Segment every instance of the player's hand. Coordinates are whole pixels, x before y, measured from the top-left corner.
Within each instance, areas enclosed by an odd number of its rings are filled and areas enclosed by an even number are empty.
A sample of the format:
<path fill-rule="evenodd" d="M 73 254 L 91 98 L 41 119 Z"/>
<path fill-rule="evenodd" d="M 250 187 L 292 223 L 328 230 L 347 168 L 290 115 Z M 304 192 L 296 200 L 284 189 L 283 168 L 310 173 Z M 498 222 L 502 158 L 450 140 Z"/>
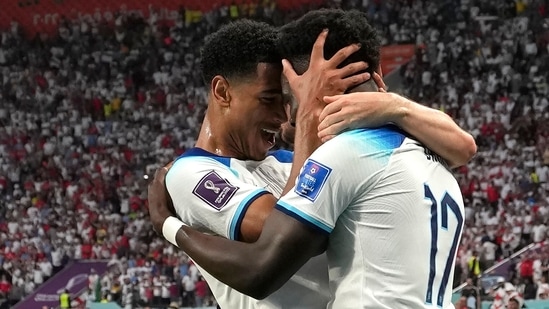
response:
<path fill-rule="evenodd" d="M 299 113 L 314 116 L 318 116 L 318 114 L 325 104 L 323 100 L 324 96 L 343 94 L 347 89 L 360 84 L 372 78 L 369 73 L 356 74 L 369 68 L 365 61 L 348 64 L 342 68 L 337 67 L 352 54 L 360 49 L 360 45 L 354 44 L 341 49 L 330 59 L 326 60 L 324 56 L 324 44 L 329 30 L 324 30 L 319 35 L 313 47 L 308 68 L 306 72 L 301 75 L 298 75 L 287 60 L 283 60 L 283 73 L 288 81 L 293 94 L 299 105 Z"/>
<path fill-rule="evenodd" d="M 387 92 L 387 87 L 383 80 L 383 75 L 381 65 L 379 65 L 377 70 L 376 70 L 372 76 L 372 77 L 378 88 L 378 91 L 381 92 Z"/>
<path fill-rule="evenodd" d="M 165 185 L 165 177 L 172 163 L 160 168 L 156 171 L 154 179 L 151 182 L 148 187 L 148 202 L 150 219 L 154 230 L 158 235 L 162 235 L 162 227 L 166 218 L 175 214 L 172 202 Z"/>
<path fill-rule="evenodd" d="M 404 100 L 398 100 L 399 97 L 391 93 L 379 92 L 358 92 L 354 93 L 325 97 L 324 99 L 328 104 L 321 113 L 319 118 L 320 122 L 318 129 L 318 136 L 322 142 L 326 142 L 341 132 L 352 129 L 368 127 L 376 127 L 387 124 L 391 122 L 396 122 L 403 112 L 402 106 L 405 104 Z"/>

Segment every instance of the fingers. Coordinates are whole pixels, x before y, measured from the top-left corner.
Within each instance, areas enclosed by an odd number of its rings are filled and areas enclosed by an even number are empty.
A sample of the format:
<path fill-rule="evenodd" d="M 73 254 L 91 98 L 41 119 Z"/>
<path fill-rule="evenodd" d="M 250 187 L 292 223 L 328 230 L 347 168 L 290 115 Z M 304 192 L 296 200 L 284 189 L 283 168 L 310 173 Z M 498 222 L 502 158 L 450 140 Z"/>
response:
<path fill-rule="evenodd" d="M 318 135 L 321 140 L 325 138 L 330 135 L 335 135 L 345 129 L 345 125 L 347 122 L 344 113 L 340 113 L 343 109 L 344 101 L 339 99 L 344 97 L 344 95 L 337 95 L 339 96 L 324 97 L 325 102 L 330 102 L 325 106 L 320 115 L 319 118 Z"/>
<path fill-rule="evenodd" d="M 165 185 L 165 179 L 170 167 L 173 163 L 169 163 L 168 165 L 158 168 L 155 172 L 154 179 L 149 183 L 148 188 L 147 198 L 149 210 L 149 214 L 153 223 L 154 230 L 161 235 L 161 229 L 163 221 L 166 217 L 176 213 L 171 199 Z"/>
<path fill-rule="evenodd" d="M 323 143 L 331 139 L 337 135 L 349 129 L 351 129 L 351 125 L 349 117 L 342 109 L 334 110 L 334 112 L 327 115 L 321 121 L 318 127 L 318 136 Z M 335 104 L 331 104 L 327 106 L 333 105 L 337 105 Z"/>
<path fill-rule="evenodd" d="M 167 168 L 169 170 L 173 165 L 175 161 L 176 160 L 172 160 L 172 161 L 165 165 L 164 168 Z"/>
<path fill-rule="evenodd" d="M 342 121 L 337 121 L 328 125 L 326 122 L 320 124 L 319 126 L 318 137 L 324 142 L 332 138 L 346 129 L 348 125 L 348 122 L 341 120 Z M 325 119 L 329 121 L 329 117 Z"/>
<path fill-rule="evenodd" d="M 149 193 L 152 189 L 152 187 L 158 184 L 162 184 L 163 187 L 165 183 L 165 177 L 169 170 L 172 166 L 174 162 L 175 161 L 172 161 L 165 166 L 158 168 L 155 172 L 154 178 L 149 183 L 148 185 Z"/>
<path fill-rule="evenodd" d="M 382 67 L 381 64 L 379 64 L 377 70 L 376 68 L 376 73 L 379 74 L 379 75 L 382 79 L 383 77 Z"/>
<path fill-rule="evenodd" d="M 165 180 L 165 177 L 168 172 L 171 165 L 169 166 L 170 167 L 166 166 L 159 168 L 155 174 L 155 179 L 154 181 L 160 182 L 163 184 Z"/>
<path fill-rule="evenodd" d="M 342 85 L 341 89 L 348 89 L 361 84 L 367 81 L 371 78 L 371 74 L 367 72 L 355 75 L 345 78 L 341 81 Z"/>
<path fill-rule="evenodd" d="M 339 50 L 329 61 L 328 59 L 329 65 L 335 68 L 348 58 L 351 55 L 360 49 L 361 45 L 359 44 L 353 44 Z"/>
<path fill-rule="evenodd" d="M 387 92 L 387 87 L 383 80 L 381 75 L 380 75 L 376 72 L 374 72 L 373 77 L 374 82 L 375 82 L 378 87 L 378 90 L 381 92 Z"/>
<path fill-rule="evenodd" d="M 319 133 L 319 137 L 326 135 L 326 133 L 325 131 L 332 125 L 339 122 L 333 114 L 329 114 L 331 115 L 328 115 L 321 121 L 320 122 L 317 129 Z M 320 133 L 323 132 L 323 134 Z"/>
<path fill-rule="evenodd" d="M 332 96 L 325 96 L 323 97 L 324 103 L 325 101 L 328 105 L 329 104 L 336 101 L 344 96 L 342 95 L 334 95 Z"/>
<path fill-rule="evenodd" d="M 150 180 L 148 184 L 148 188 L 149 196 L 151 191 L 151 190 L 153 186 L 153 185 L 157 179 L 158 178 L 159 170 L 161 169 L 157 169 L 155 172 L 153 179 L 151 181 Z"/>
<path fill-rule="evenodd" d="M 337 135 L 330 135 L 322 136 L 322 138 L 319 134 L 319 138 L 320 138 L 322 143 L 324 143 L 330 140 L 336 136 Z"/>
<path fill-rule="evenodd" d="M 328 29 L 324 29 L 318 36 L 313 46 L 313 48 L 311 53 L 310 64 L 312 64 L 319 61 L 323 61 L 325 60 L 324 55 L 324 46 L 328 33 Z"/>
<path fill-rule="evenodd" d="M 335 113 L 339 112 L 342 108 L 341 104 L 338 103 L 338 98 L 342 96 L 339 95 L 337 96 L 329 96 L 324 97 L 324 102 L 328 103 L 327 104 L 323 109 L 320 115 L 319 116 L 319 121 L 322 123 L 327 116 Z"/>
<path fill-rule="evenodd" d="M 351 76 L 362 71 L 365 71 L 369 66 L 367 62 L 361 61 L 363 62 L 359 62 L 351 63 L 342 68 L 337 70 L 338 72 L 338 76 L 342 77 L 343 78 Z"/>
<path fill-rule="evenodd" d="M 283 73 L 290 83 L 296 78 L 298 77 L 297 73 L 294 70 L 291 64 L 288 60 L 284 59 L 282 61 L 283 69 Z"/>

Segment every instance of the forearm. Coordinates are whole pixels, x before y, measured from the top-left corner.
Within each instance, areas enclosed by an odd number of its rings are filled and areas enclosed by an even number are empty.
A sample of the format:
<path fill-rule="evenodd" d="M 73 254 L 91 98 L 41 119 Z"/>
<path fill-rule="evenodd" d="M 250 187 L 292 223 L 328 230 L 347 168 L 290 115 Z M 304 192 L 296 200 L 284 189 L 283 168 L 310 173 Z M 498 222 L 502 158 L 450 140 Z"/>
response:
<path fill-rule="evenodd" d="M 468 163 L 476 153 L 477 149 L 474 139 L 471 135 L 460 128 L 453 120 L 450 116 L 439 110 L 433 109 L 420 104 L 416 103 L 398 95 L 394 95 L 395 99 L 402 105 L 402 116 L 396 120 L 396 124 L 419 140 L 427 147 L 444 158 L 452 168 L 464 165 Z"/>
<path fill-rule="evenodd" d="M 216 278 L 227 285 L 245 294 L 249 295 L 254 294 L 254 285 L 255 277 L 262 273 L 258 268 L 257 263 L 260 259 L 261 251 L 255 250 L 255 246 L 241 242 L 232 241 L 219 237 L 203 234 L 185 226 L 180 229 L 176 235 L 176 241 L 179 247 L 185 251 L 194 261 L 209 273 Z M 246 256 L 251 257 L 248 259 L 242 259 L 241 256 Z"/>
<path fill-rule="evenodd" d="M 280 288 L 311 257 L 324 250 L 325 238 L 320 238 L 297 221 L 275 210 L 266 222 L 260 239 L 254 243 L 248 243 L 232 241 L 220 237 L 203 234 L 185 226 L 181 227 L 175 236 L 176 244 L 187 253 L 195 262 L 220 281 L 241 292 L 258 299 L 264 298 Z"/>
<path fill-rule="evenodd" d="M 288 181 L 282 193 L 284 195 L 293 189 L 296 180 L 300 172 L 302 167 L 309 156 L 322 144 L 318 136 L 318 127 L 319 121 L 317 115 L 311 115 L 298 111 L 296 122 L 296 130 L 294 144 L 294 154 L 292 167 Z"/>

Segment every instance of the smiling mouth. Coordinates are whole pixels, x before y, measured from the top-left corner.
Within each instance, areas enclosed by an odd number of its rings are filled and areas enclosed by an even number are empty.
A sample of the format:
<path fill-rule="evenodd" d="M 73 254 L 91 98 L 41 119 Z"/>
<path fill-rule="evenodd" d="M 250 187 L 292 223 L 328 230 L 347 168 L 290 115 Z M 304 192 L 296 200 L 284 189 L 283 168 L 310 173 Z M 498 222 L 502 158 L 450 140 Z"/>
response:
<path fill-rule="evenodd" d="M 261 133 L 263 138 L 272 146 L 274 146 L 276 141 L 276 134 L 281 130 L 262 129 L 261 128 Z"/>

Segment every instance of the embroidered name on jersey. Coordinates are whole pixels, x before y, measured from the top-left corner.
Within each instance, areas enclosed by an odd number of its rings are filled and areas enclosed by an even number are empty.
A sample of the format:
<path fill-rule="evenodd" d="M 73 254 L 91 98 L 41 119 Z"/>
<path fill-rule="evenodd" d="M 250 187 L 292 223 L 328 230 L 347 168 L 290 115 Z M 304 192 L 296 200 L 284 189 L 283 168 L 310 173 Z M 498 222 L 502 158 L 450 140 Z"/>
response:
<path fill-rule="evenodd" d="M 207 174 L 201 179 L 193 190 L 193 194 L 209 205 L 218 210 L 222 209 L 225 206 L 238 190 L 239 188 L 231 184 L 214 171 L 212 171 Z"/>
<path fill-rule="evenodd" d="M 298 179 L 297 184 L 295 188 L 295 192 L 299 195 L 313 202 L 315 201 L 319 194 L 323 186 L 331 173 L 332 169 L 311 159 L 309 159 L 305 164 L 303 169 Z"/>

